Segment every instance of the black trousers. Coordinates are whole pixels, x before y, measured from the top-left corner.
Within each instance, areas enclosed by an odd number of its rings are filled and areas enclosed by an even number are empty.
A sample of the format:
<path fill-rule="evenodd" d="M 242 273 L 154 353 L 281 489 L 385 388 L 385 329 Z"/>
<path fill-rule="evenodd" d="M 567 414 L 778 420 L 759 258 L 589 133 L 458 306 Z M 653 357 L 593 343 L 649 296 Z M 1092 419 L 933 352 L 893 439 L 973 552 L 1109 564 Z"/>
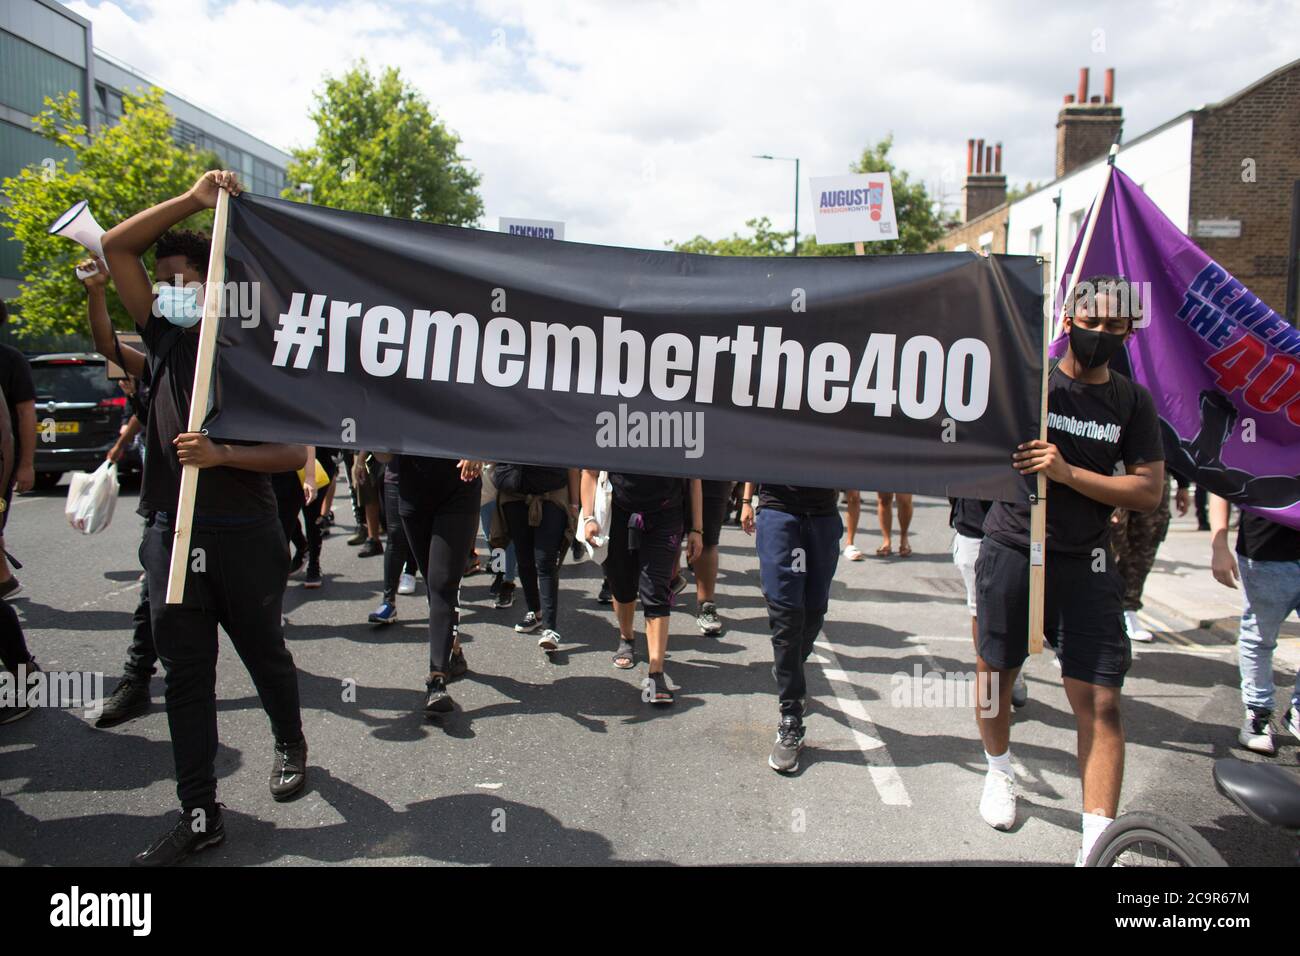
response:
<path fill-rule="evenodd" d="M 304 539 L 298 515 L 303 516 L 306 528 L 305 541 L 306 550 L 310 556 L 318 559 L 321 553 L 322 539 L 319 521 L 321 515 L 322 497 L 318 494 L 309 505 L 305 503 L 303 489 L 296 472 L 285 472 L 272 475 L 272 486 L 276 497 L 280 524 L 287 542 L 298 543 Z"/>
<path fill-rule="evenodd" d="M 383 484 L 383 510 L 388 531 L 388 540 L 384 555 L 384 582 L 383 601 L 390 604 L 395 601 L 400 575 L 410 559 L 411 554 L 400 514 L 400 498 L 397 482 L 386 480 Z"/>
<path fill-rule="evenodd" d="M 141 586 L 140 597 L 132 617 L 133 625 L 132 639 L 130 644 L 124 669 L 125 676 L 146 682 L 155 672 L 158 658 L 153 638 L 151 606 L 147 574 Z"/>
<path fill-rule="evenodd" d="M 409 546 L 425 579 L 429 606 L 430 672 L 446 672 L 458 622 L 456 611 L 458 593 L 466 562 L 466 557 L 475 540 L 479 519 L 477 507 L 472 511 L 459 509 L 448 512 L 433 509 L 403 510 L 401 520 Z M 471 496 L 476 503 L 478 491 L 476 482 Z"/>
<path fill-rule="evenodd" d="M 541 503 L 541 518 L 537 527 L 529 525 L 527 501 L 508 501 L 501 506 L 511 540 L 514 545 L 520 580 L 523 587 L 528 610 L 540 614 L 544 628 L 555 629 L 558 615 L 559 580 L 558 575 L 560 552 L 567 528 L 568 516 L 560 506 L 547 500 Z"/>
<path fill-rule="evenodd" d="M 192 558 L 182 605 L 152 602 L 152 628 L 158 655 L 164 666 L 166 707 L 177 776 L 177 793 L 183 808 L 210 807 L 216 800 L 217 783 L 214 766 L 218 743 L 215 684 L 218 652 L 218 625 L 226 631 L 255 685 L 277 741 L 296 742 L 302 738 L 297 670 L 282 635 L 282 601 L 288 569 L 287 546 L 277 520 L 272 517 L 250 527 L 211 530 L 195 527 L 191 535 L 190 554 L 201 553 L 200 570 Z M 171 527 L 155 520 L 147 530 L 139 552 L 151 594 L 165 596 L 173 538 Z"/>
<path fill-rule="evenodd" d="M 17 614 L 8 602 L 0 600 L 0 661 L 7 670 L 16 675 L 20 666 L 27 667 L 32 661 Z"/>

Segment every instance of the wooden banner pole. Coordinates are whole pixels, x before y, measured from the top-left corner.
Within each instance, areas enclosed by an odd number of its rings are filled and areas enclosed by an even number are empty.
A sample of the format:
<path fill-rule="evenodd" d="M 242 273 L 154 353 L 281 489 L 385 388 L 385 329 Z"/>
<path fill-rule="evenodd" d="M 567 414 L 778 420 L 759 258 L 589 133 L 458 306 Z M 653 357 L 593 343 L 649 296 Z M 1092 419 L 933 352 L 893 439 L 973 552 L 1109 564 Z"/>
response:
<path fill-rule="evenodd" d="M 197 355 L 187 427 L 188 432 L 200 431 L 208 411 L 219 321 L 223 303 L 226 235 L 230 195 L 225 189 L 219 189 L 217 197 Z M 166 598 L 167 605 L 182 603 L 189 564 L 191 532 L 197 485 L 200 469 L 192 465 L 185 465 L 182 472 L 177 510 L 173 517 L 174 535 Z"/>
<path fill-rule="evenodd" d="M 1029 650 L 1032 655 L 1040 653 L 1044 644 L 1043 625 L 1045 577 L 1045 551 L 1047 492 L 1047 477 L 1040 471 L 1036 477 L 1036 499 L 1031 505 L 1030 542 Z M 1119 146 L 1113 145 L 1108 157 L 1106 176 L 1091 209 L 1078 256 L 1075 262 L 1062 303 L 1062 310 L 1071 300 L 1092 240 L 1102 204 L 1112 179 L 1113 165 Z M 1049 355 L 1050 342 L 1055 329 L 1054 312 L 1043 311 L 1042 378 L 1040 393 L 1040 418 L 1039 439 L 1047 442 Z"/>

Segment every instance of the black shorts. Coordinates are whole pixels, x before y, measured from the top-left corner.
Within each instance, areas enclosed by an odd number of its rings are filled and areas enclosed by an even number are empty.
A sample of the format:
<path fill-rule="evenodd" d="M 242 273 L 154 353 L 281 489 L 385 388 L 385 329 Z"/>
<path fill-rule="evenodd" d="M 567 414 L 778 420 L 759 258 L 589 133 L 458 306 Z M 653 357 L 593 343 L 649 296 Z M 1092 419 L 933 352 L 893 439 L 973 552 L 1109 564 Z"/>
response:
<path fill-rule="evenodd" d="M 629 549 L 629 520 L 632 514 L 615 503 L 612 510 L 607 557 L 602 565 L 614 599 L 623 604 L 631 603 L 640 598 L 644 615 L 648 619 L 669 616 L 673 598 L 671 583 L 683 535 L 683 513 L 676 509 L 641 513 L 643 527 L 639 531 L 639 546 Z"/>
<path fill-rule="evenodd" d="M 716 494 L 706 494 L 703 498 L 702 533 L 704 546 L 715 546 L 719 544 L 721 528 L 725 517 L 730 496 L 732 482 L 703 482 L 705 492 L 723 492 L 720 496 Z M 725 485 L 725 489 L 716 486 Z"/>
<path fill-rule="evenodd" d="M 1044 602 L 1044 637 L 1057 652 L 1063 676 L 1098 686 L 1120 687 L 1131 664 L 1131 645 L 1123 622 L 1123 582 L 1108 554 L 1104 570 L 1095 570 L 1093 557 L 1050 552 L 1047 557 Z M 999 669 L 1019 668 L 1028 655 L 1029 554 L 986 536 L 976 566 L 978 653 L 989 666 Z"/>

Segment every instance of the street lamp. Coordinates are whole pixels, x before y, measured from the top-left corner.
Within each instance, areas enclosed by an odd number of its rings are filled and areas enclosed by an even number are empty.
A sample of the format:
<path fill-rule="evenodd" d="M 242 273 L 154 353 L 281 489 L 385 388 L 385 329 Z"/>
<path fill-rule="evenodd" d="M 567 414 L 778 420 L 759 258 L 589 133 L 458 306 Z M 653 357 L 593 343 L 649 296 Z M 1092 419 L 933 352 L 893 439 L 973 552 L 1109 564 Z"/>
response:
<path fill-rule="evenodd" d="M 798 210 L 800 186 L 799 168 L 800 160 L 796 157 L 781 157 L 765 154 L 752 157 L 766 160 L 789 161 L 795 163 L 795 191 L 794 226 L 792 256 L 797 255 L 798 243 Z"/>

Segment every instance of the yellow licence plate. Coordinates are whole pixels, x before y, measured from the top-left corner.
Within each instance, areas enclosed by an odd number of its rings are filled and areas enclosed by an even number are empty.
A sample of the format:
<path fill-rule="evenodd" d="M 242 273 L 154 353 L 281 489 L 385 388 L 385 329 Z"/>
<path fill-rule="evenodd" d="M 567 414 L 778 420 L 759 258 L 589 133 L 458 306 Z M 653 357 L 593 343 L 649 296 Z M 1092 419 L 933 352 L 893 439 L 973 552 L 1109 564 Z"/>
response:
<path fill-rule="evenodd" d="M 75 434 L 79 433 L 80 427 L 80 422 L 74 421 L 69 422 L 55 422 L 55 430 L 56 434 Z"/>

